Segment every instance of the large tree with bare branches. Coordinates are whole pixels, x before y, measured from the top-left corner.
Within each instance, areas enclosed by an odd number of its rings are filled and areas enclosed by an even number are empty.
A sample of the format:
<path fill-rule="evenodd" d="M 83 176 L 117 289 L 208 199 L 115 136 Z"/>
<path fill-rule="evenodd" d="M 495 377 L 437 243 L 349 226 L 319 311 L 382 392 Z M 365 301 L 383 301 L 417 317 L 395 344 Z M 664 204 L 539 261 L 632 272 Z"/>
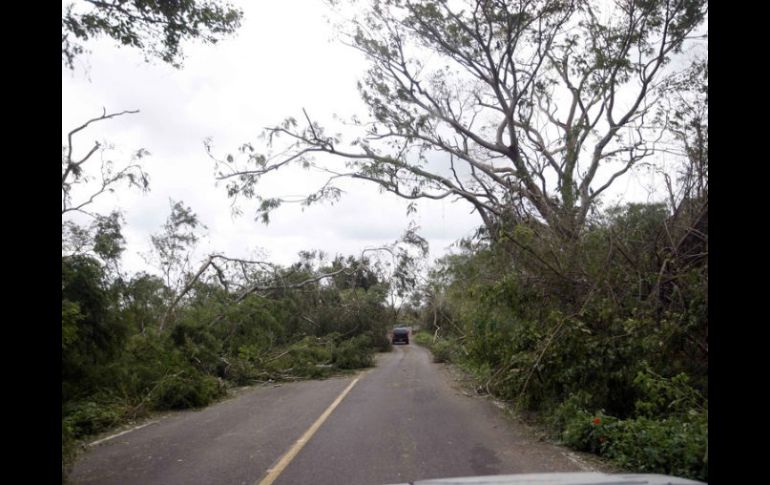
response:
<path fill-rule="evenodd" d="M 124 115 L 138 113 L 138 110 L 107 114 L 105 109 L 101 116 L 93 118 L 70 131 L 67 136 L 67 144 L 62 146 L 61 180 L 62 196 L 61 194 L 62 216 L 72 212 L 79 212 L 88 214 L 86 207 L 92 204 L 94 200 L 107 193 L 113 192 L 116 186 L 122 183 L 147 191 L 149 186 L 148 176 L 143 170 L 138 162 L 149 153 L 144 149 L 137 150 L 134 154 L 132 161 L 116 169 L 115 163 L 105 157 L 110 147 L 102 142 L 95 141 L 85 154 L 77 153 L 74 141 L 75 136 L 81 133 L 92 124 L 100 122 Z M 101 158 L 101 164 L 100 173 L 98 182 L 92 184 L 85 196 L 81 190 L 80 199 L 73 200 L 73 189 L 95 181 L 95 177 L 85 168 L 86 164 L 93 165 L 93 158 Z"/>
<path fill-rule="evenodd" d="M 129 162 L 114 162 L 111 158 L 112 147 L 106 142 L 94 141 L 92 145 L 81 146 L 76 141 L 91 125 L 129 114 L 139 113 L 136 111 L 126 111 L 108 114 L 105 109 L 102 114 L 85 122 L 68 133 L 66 143 L 62 145 L 61 178 L 62 250 L 62 255 L 90 254 L 98 256 L 101 260 L 109 264 L 114 272 L 118 273 L 119 260 L 124 247 L 124 241 L 121 231 L 122 212 L 115 210 L 106 215 L 92 210 L 94 202 L 121 186 L 138 189 L 143 192 L 149 191 L 149 177 L 142 167 L 141 161 L 149 152 L 144 149 L 135 150 Z M 76 214 L 87 215 L 92 221 L 90 225 L 84 226 L 77 222 Z"/>
<path fill-rule="evenodd" d="M 370 66 L 358 89 L 369 110 L 367 117 L 354 120 L 354 136 L 332 135 L 305 112 L 300 119 L 290 118 L 267 131 L 268 153 L 262 153 L 250 143 L 218 163 L 217 177 L 227 182 L 229 195 L 257 198 L 263 219 L 283 202 L 278 198 L 261 198 L 256 187 L 263 178 L 287 165 L 296 164 L 328 174 L 328 181 L 303 201 L 307 204 L 340 196 L 337 182 L 344 177 L 365 180 L 406 199 L 460 198 L 470 203 L 494 238 L 504 223 L 532 216 L 568 240 L 577 236 L 600 196 L 620 177 L 653 152 L 666 127 L 652 122 L 662 99 L 664 79 L 676 73 L 676 57 L 704 19 L 708 10 L 704 0 L 620 0 L 603 2 L 582 0 L 481 0 L 416 2 L 392 0 L 374 1 L 365 13 L 357 15 L 346 40 L 367 57 Z"/>

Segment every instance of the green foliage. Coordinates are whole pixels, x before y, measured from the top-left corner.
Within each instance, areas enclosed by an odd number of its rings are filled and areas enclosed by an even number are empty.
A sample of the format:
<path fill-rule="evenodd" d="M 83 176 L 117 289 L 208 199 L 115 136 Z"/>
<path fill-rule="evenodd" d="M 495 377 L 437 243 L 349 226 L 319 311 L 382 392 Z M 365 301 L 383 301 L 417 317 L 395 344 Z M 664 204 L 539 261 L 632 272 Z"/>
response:
<path fill-rule="evenodd" d="M 708 481 L 708 468 L 707 445 L 708 435 L 707 412 L 695 409 L 691 409 L 678 415 L 663 418 L 642 416 L 623 420 L 599 412 L 591 413 L 586 410 L 591 400 L 589 395 L 582 393 L 574 393 L 553 412 L 550 420 L 564 443 L 579 450 L 593 452 L 606 456 L 622 467 L 642 473 L 659 473 Z"/>
<path fill-rule="evenodd" d="M 122 299 L 122 307 L 121 316 L 134 333 L 144 334 L 154 331 L 162 317 L 165 309 L 165 299 L 167 295 L 167 289 L 161 279 L 155 276 L 144 273 L 139 273 L 133 277 L 119 288 Z"/>
<path fill-rule="evenodd" d="M 185 206 L 183 202 L 170 200 L 171 211 L 163 227 L 163 231 L 151 236 L 157 266 L 161 269 L 167 285 L 171 286 L 177 283 L 189 262 L 190 254 L 200 238 L 199 228 L 206 229 L 190 207 Z"/>
<path fill-rule="evenodd" d="M 421 330 L 415 333 L 412 338 L 418 344 L 426 347 L 430 347 L 432 340 L 432 336 L 429 332 Z"/>
<path fill-rule="evenodd" d="M 66 483 L 67 478 L 77 455 L 77 442 L 74 436 L 74 430 L 72 424 L 63 420 L 62 425 L 62 484 Z"/>
<path fill-rule="evenodd" d="M 562 430 L 566 428 L 568 423 L 576 420 L 584 415 L 588 415 L 586 410 L 591 407 L 592 398 L 590 394 L 582 390 L 572 393 L 559 403 L 555 408 L 551 409 L 548 418 L 548 424 L 555 429 Z"/>
<path fill-rule="evenodd" d="M 204 375 L 194 371 L 186 370 L 163 377 L 153 391 L 153 401 L 156 409 L 185 409 L 205 406 L 225 394 L 225 388 L 218 379 L 209 375 Z"/>
<path fill-rule="evenodd" d="M 371 341 L 371 337 L 367 335 L 361 335 L 341 342 L 335 346 L 332 355 L 332 361 L 339 369 L 354 369 L 370 367 L 374 364 L 373 351 Z"/>
<path fill-rule="evenodd" d="M 319 378 L 328 376 L 331 372 L 333 339 L 322 339 L 308 336 L 290 345 L 287 350 L 281 352 L 279 358 L 273 358 L 266 363 L 265 367 L 274 379 L 303 377 L 301 378 Z"/>
<path fill-rule="evenodd" d="M 220 356 L 222 352 L 222 345 L 221 341 L 217 339 L 207 327 L 197 324 L 183 322 L 176 325 L 172 330 L 169 336 L 174 345 L 186 358 L 190 365 L 202 372 L 208 374 L 216 374 L 220 364 Z"/>
<path fill-rule="evenodd" d="M 68 300 L 62 300 L 62 351 L 66 352 L 77 339 L 78 323 L 83 317 L 79 309 L 79 305 Z"/>
<path fill-rule="evenodd" d="M 484 388 L 501 399 L 514 401 L 519 408 L 541 412 L 566 445 L 611 457 L 626 468 L 703 479 L 707 474 L 706 444 L 707 438 L 708 353 L 707 268 L 706 222 L 703 210 L 682 210 L 672 215 L 663 204 L 631 204 L 610 209 L 595 219 L 576 242 L 565 244 L 548 228 L 536 223 L 514 225 L 506 239 L 489 243 L 463 242 L 461 252 L 440 260 L 423 292 L 423 326 L 440 331 L 441 337 L 434 344 L 432 334 L 418 334 L 417 341 L 427 343 L 438 360 L 451 359 L 472 370 Z"/>
<path fill-rule="evenodd" d="M 601 432 L 605 439 L 603 453 L 623 467 L 645 473 L 660 473 L 708 481 L 708 422 L 706 414 L 694 411 L 690 414 L 682 417 L 673 417 L 657 420 L 644 417 L 617 422 Z"/>
<path fill-rule="evenodd" d="M 593 445 L 591 439 L 594 427 L 593 420 L 594 417 L 586 410 L 590 404 L 591 396 L 584 392 L 580 391 L 572 394 L 553 411 L 550 417 L 550 421 L 553 427 L 561 433 L 561 441 L 574 448 L 581 450 L 588 450 Z"/>
<path fill-rule="evenodd" d="M 228 382 L 238 386 L 250 385 L 262 380 L 263 374 L 250 358 L 231 357 L 227 360 L 227 364 L 224 369 L 223 373 Z"/>
<path fill-rule="evenodd" d="M 383 332 L 379 329 L 367 332 L 367 336 L 368 336 L 373 350 L 377 352 L 388 352 L 392 351 L 393 346 L 390 338 L 388 338 L 388 335 Z"/>
<path fill-rule="evenodd" d="M 80 438 L 89 435 L 95 434 L 109 429 L 122 420 L 124 410 L 120 405 L 91 401 L 78 401 L 67 403 L 63 408 L 64 417 L 63 424 L 68 434 L 73 438 Z"/>
<path fill-rule="evenodd" d="M 433 362 L 440 363 L 451 362 L 456 359 L 457 354 L 456 349 L 456 342 L 441 338 L 434 340 L 433 336 L 428 332 L 424 331 L 418 331 L 413 337 L 414 342 L 429 348 L 433 356 Z"/>
<path fill-rule="evenodd" d="M 374 365 L 374 352 L 391 349 L 385 330 L 392 326 L 393 311 L 384 305 L 390 288 L 380 280 L 382 273 L 366 260 L 336 257 L 329 266 L 317 252 L 304 252 L 299 263 L 289 268 L 273 267 L 287 287 L 243 295 L 242 271 L 232 278 L 225 267 L 218 267 L 215 279 L 193 281 L 185 270 L 187 249 L 196 239 L 197 218 L 186 206 L 176 203 L 163 233 L 154 238 L 167 279 L 141 273 L 127 279 L 113 277 L 103 262 L 88 255 L 65 256 L 62 261 L 62 424 L 63 475 L 73 461 L 78 442 L 123 423 L 162 410 L 195 408 L 208 405 L 225 394 L 228 386 L 324 377 Z M 172 279 L 189 288 L 182 298 L 166 283 Z M 172 301 L 176 304 L 173 318 L 167 318 Z M 292 290 L 291 284 L 311 281 Z M 263 274 L 245 275 L 258 281 Z M 319 274 L 334 274 L 329 279 L 319 278 Z"/>
<path fill-rule="evenodd" d="M 438 340 L 435 344 L 431 346 L 431 350 L 433 354 L 433 361 L 437 363 L 451 362 L 453 354 L 452 350 L 453 348 L 453 344 L 445 340 Z"/>
<path fill-rule="evenodd" d="M 172 346 L 169 340 L 148 335 L 133 335 L 127 343 L 122 359 L 103 371 L 112 375 L 112 385 L 108 387 L 113 390 L 114 394 L 127 397 L 130 402 L 135 405 L 137 414 L 141 414 L 154 407 L 153 391 L 165 376 L 178 372 L 188 367 L 182 354 Z"/>
<path fill-rule="evenodd" d="M 97 260 L 88 256 L 70 256 L 62 258 L 62 346 L 64 347 L 62 355 L 62 392 L 65 400 L 72 399 L 79 389 L 88 389 L 90 382 L 90 377 L 98 366 L 106 364 L 119 354 L 127 336 L 128 330 L 126 326 L 115 314 L 113 296 L 108 290 L 104 268 Z"/>
<path fill-rule="evenodd" d="M 100 216 L 97 218 L 94 237 L 94 252 L 105 261 L 117 261 L 124 250 L 125 240 L 121 231 L 121 214 L 115 211 L 108 216 Z"/>
<path fill-rule="evenodd" d="M 686 374 L 681 373 L 671 378 L 664 378 L 656 373 L 644 362 L 643 368 L 639 372 L 634 380 L 634 384 L 639 388 L 639 396 L 635 404 L 635 415 L 649 417 L 672 416 L 685 416 L 694 410 L 699 412 L 704 409 L 706 402 L 702 395 L 689 384 L 689 378 Z"/>
<path fill-rule="evenodd" d="M 188 39 L 198 39 L 208 43 L 216 43 L 222 35 L 233 33 L 240 25 L 242 11 L 218 0 L 157 2 L 148 0 L 132 0 L 114 3 L 108 2 L 73 2 L 68 5 L 62 17 L 62 58 L 68 68 L 73 69 L 75 58 L 85 51 L 82 41 L 102 36 L 109 36 L 120 45 L 133 47 L 144 51 L 145 57 L 156 57 L 176 67 L 180 66 L 182 57 L 181 42 Z"/>
<path fill-rule="evenodd" d="M 373 353 L 377 348 L 370 334 L 363 334 L 345 340 L 336 332 L 321 338 L 308 336 L 289 345 L 268 350 L 255 345 L 241 347 L 238 357 L 228 359 L 225 377 L 228 381 L 241 385 L 259 382 L 304 378 L 325 378 L 340 370 L 350 370 L 368 367 L 374 364 Z"/>
<path fill-rule="evenodd" d="M 220 339 L 226 347 L 228 353 L 232 355 L 237 353 L 245 346 L 265 351 L 277 342 L 283 342 L 287 336 L 286 321 L 290 312 L 290 302 L 279 302 L 252 297 L 245 299 L 242 303 L 227 310 L 220 331 Z M 207 301 L 205 306 L 195 310 L 195 314 L 211 309 L 211 301 Z M 200 317 L 196 314 L 194 319 L 206 319 Z M 221 331 L 227 329 L 225 334 Z M 208 320 L 214 317 L 209 316 Z"/>

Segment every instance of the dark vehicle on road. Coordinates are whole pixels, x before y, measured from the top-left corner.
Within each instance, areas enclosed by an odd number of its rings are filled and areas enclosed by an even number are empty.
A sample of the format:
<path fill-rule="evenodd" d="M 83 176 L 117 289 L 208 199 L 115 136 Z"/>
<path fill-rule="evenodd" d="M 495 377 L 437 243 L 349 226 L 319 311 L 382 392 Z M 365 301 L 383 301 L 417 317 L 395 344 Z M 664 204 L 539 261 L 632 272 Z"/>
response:
<path fill-rule="evenodd" d="M 395 344 L 400 343 L 409 344 L 409 329 L 403 328 L 397 328 L 393 330 L 392 339 L 392 343 Z"/>

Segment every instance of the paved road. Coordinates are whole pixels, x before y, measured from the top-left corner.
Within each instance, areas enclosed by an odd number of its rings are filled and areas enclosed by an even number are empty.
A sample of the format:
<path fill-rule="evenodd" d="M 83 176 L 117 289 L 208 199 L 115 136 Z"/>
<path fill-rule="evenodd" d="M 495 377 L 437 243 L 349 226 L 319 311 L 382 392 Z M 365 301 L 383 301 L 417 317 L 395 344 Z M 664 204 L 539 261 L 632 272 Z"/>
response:
<path fill-rule="evenodd" d="M 357 383 L 273 483 L 277 485 L 297 484 L 332 485 L 344 484 L 377 485 L 440 477 L 582 470 L 562 449 L 533 439 L 530 434 L 507 419 L 491 401 L 462 394 L 442 365 L 432 363 L 428 352 L 417 345 L 397 346 L 392 353 L 378 355 L 378 367 L 360 374 Z M 266 474 L 353 381 L 351 377 L 252 388 L 237 397 L 199 411 L 184 412 L 165 417 L 158 422 L 107 441 L 90 449 L 77 463 L 70 478 L 75 484 L 258 484 Z"/>

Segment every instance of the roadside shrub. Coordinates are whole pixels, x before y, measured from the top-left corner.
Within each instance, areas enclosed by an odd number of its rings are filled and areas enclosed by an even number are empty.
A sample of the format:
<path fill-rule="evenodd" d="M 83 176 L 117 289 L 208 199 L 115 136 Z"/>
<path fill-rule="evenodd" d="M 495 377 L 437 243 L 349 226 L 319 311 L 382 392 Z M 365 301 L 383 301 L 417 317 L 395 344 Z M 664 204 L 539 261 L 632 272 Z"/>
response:
<path fill-rule="evenodd" d="M 322 364 L 331 362 L 332 358 L 332 346 L 330 337 L 325 339 L 308 336 L 296 343 L 290 345 L 290 354 L 293 359 L 305 363 L 318 363 Z"/>
<path fill-rule="evenodd" d="M 374 364 L 374 350 L 390 351 L 391 344 L 385 333 L 393 318 L 385 303 L 389 287 L 372 271 L 359 271 L 353 279 L 337 270 L 344 265 L 360 268 L 363 261 L 336 259 L 328 269 L 321 254 L 305 253 L 299 265 L 284 268 L 281 278 L 291 284 L 334 270 L 338 276 L 326 284 L 273 292 L 269 295 L 250 295 L 233 303 L 228 285 L 221 279 L 217 282 L 198 281 L 185 291 L 182 299 L 158 277 L 141 274 L 127 281 L 99 259 L 88 256 L 62 256 L 62 475 L 63 482 L 80 440 L 155 411 L 203 407 L 225 394 L 225 384 L 247 385 L 272 380 L 290 380 L 327 377 L 342 369 L 356 369 Z M 173 314 L 166 315 L 172 300 L 177 303 Z M 248 278 L 270 277 L 257 271 Z"/>
<path fill-rule="evenodd" d="M 393 346 L 391 341 L 385 333 L 379 332 L 368 332 L 367 335 L 369 336 L 370 344 L 373 349 L 378 352 L 388 352 L 392 351 Z"/>
<path fill-rule="evenodd" d="M 170 349 L 166 341 L 158 337 L 135 335 L 129 340 L 125 351 L 120 360 L 113 364 L 112 372 L 115 380 L 109 385 L 117 394 L 129 397 L 143 403 L 143 407 L 150 404 L 148 395 L 165 374 L 176 372 L 186 367 L 184 359 L 178 350 Z"/>
<path fill-rule="evenodd" d="M 242 386 L 252 384 L 257 380 L 259 380 L 259 372 L 253 363 L 248 360 L 240 358 L 231 358 L 228 360 L 229 364 L 225 368 L 224 373 L 224 378 L 236 385 Z"/>
<path fill-rule="evenodd" d="M 439 339 L 432 345 L 431 350 L 433 354 L 433 362 L 438 363 L 451 362 L 454 355 L 452 342 L 443 339 Z"/>
<path fill-rule="evenodd" d="M 361 335 L 344 341 L 335 346 L 333 353 L 333 362 L 336 367 L 340 369 L 354 369 L 370 367 L 374 364 L 373 350 L 371 346 L 370 338 L 366 335 Z"/>
<path fill-rule="evenodd" d="M 216 373 L 220 363 L 219 356 L 222 351 L 222 343 L 214 337 L 209 329 L 199 324 L 194 324 L 186 322 L 180 322 L 174 326 L 169 336 L 175 347 L 180 350 L 189 362 L 192 365 L 204 373 L 212 374 Z"/>
<path fill-rule="evenodd" d="M 322 378 L 331 374 L 332 352 L 332 345 L 331 339 L 324 339 L 308 336 L 290 345 L 285 350 L 281 351 L 274 357 L 268 357 L 263 364 L 257 363 L 269 377 L 278 380 L 294 377 L 309 378 Z"/>
<path fill-rule="evenodd" d="M 642 417 L 607 424 L 605 429 L 600 430 L 605 441 L 601 452 L 623 467 L 642 473 L 659 473 L 700 480 L 708 482 L 708 433 L 707 414 L 694 411 L 686 416 L 674 417 L 658 420 Z"/>
<path fill-rule="evenodd" d="M 569 396 L 564 402 L 555 409 L 550 418 L 550 422 L 559 434 L 561 441 L 566 445 L 579 450 L 586 451 L 590 449 L 590 436 L 592 429 L 592 415 L 586 410 L 586 406 L 592 397 L 584 392 L 578 392 Z"/>
<path fill-rule="evenodd" d="M 205 406 L 222 396 L 225 392 L 224 386 L 214 377 L 198 373 L 194 371 L 182 371 L 165 377 L 158 383 L 153 395 L 154 407 L 159 410 L 192 408 Z"/>
<path fill-rule="evenodd" d="M 433 338 L 431 334 L 425 331 L 420 331 L 413 335 L 413 340 L 418 344 L 430 348 L 432 342 L 432 338 Z"/>
<path fill-rule="evenodd" d="M 454 360 L 457 354 L 456 349 L 456 341 L 449 339 L 438 338 L 434 343 L 433 335 L 425 331 L 420 331 L 413 336 L 413 340 L 418 344 L 427 347 L 431 352 L 433 356 L 433 363 L 439 363 L 450 362 Z"/>
<path fill-rule="evenodd" d="M 623 420 L 599 412 L 591 413 L 584 407 L 591 397 L 583 392 L 572 395 L 552 413 L 551 423 L 556 427 L 563 443 L 575 449 L 604 455 L 625 469 L 640 473 L 659 473 L 706 481 L 708 480 L 708 435 L 707 412 L 692 410 L 684 414 L 663 419 L 641 416 L 636 418 Z"/>
<path fill-rule="evenodd" d="M 72 423 L 62 420 L 62 484 L 66 483 L 73 464 L 77 455 L 76 441 L 74 437 L 74 431 Z"/>
<path fill-rule="evenodd" d="M 653 371 L 646 362 L 642 362 L 642 368 L 633 381 L 638 390 L 639 397 L 635 403 L 635 411 L 638 416 L 652 417 L 677 416 L 689 414 L 692 409 L 698 411 L 704 409 L 706 400 L 698 391 L 689 384 L 689 378 L 686 374 L 682 373 L 670 378 L 664 378 Z"/>
<path fill-rule="evenodd" d="M 78 439 L 88 435 L 99 433 L 108 429 L 119 423 L 124 413 L 124 408 L 115 404 L 108 404 L 93 401 L 70 402 L 63 407 L 63 434 L 65 430 L 69 438 Z"/>

